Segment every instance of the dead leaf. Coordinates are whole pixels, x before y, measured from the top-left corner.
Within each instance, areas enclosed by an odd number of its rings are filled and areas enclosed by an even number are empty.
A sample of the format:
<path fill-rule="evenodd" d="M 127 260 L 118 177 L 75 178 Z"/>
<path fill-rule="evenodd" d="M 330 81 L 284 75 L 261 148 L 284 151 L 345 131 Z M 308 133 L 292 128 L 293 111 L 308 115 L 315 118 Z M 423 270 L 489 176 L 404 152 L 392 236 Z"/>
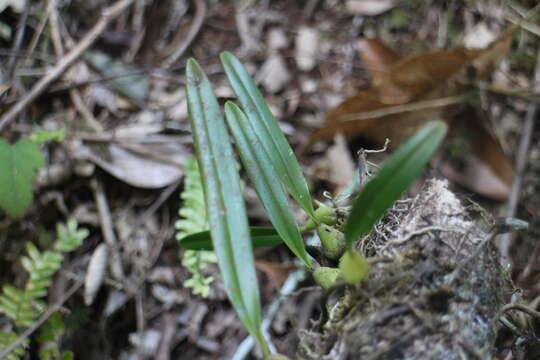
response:
<path fill-rule="evenodd" d="M 108 255 L 108 249 L 106 243 L 101 243 L 94 251 L 90 260 L 85 278 L 84 289 L 84 300 L 86 307 L 92 304 L 94 299 L 104 280 L 106 271 Z"/>
<path fill-rule="evenodd" d="M 391 9 L 396 6 L 397 0 L 348 0 L 346 3 L 346 7 L 348 12 L 355 15 L 362 15 L 373 16 L 378 15 Z"/>
<path fill-rule="evenodd" d="M 75 157 L 79 159 L 83 159 L 91 161 L 112 175 L 128 184 L 136 187 L 152 189 L 165 187 L 179 180 L 183 176 L 182 166 L 183 162 L 189 151 L 182 145 L 174 141 L 152 143 L 132 145 L 125 144 L 121 146 L 116 144 L 110 144 L 105 147 L 106 152 L 104 153 L 103 148 L 93 145 L 80 145 L 76 151 Z"/>
<path fill-rule="evenodd" d="M 455 82 L 463 83 L 478 80 L 486 77 L 493 71 L 495 64 L 507 54 L 510 48 L 512 37 L 517 28 L 513 26 L 492 43 L 488 48 L 480 50 L 461 47 L 424 53 L 408 57 L 388 67 L 388 71 L 381 72 L 373 86 L 378 90 L 381 103 L 402 104 L 415 100 L 436 88 L 444 88 L 443 94 L 450 95 L 456 94 L 462 87 L 456 88 Z"/>
<path fill-rule="evenodd" d="M 379 39 L 362 39 L 357 42 L 356 47 L 366 68 L 368 71 L 373 82 L 376 83 L 380 82 L 381 73 L 387 72 L 391 66 L 398 62 L 401 56 L 392 49 L 387 46 Z"/>
<path fill-rule="evenodd" d="M 458 113 L 464 109 L 459 104 L 463 102 L 471 88 L 469 84 L 490 75 L 498 61 L 508 53 L 512 39 L 517 27 L 512 26 L 486 48 L 478 50 L 461 47 L 418 54 L 399 60 L 397 54 L 377 40 L 361 40 L 357 45 L 363 60 L 373 77 L 373 87 L 349 98 L 327 113 L 327 124 L 312 135 L 310 143 L 331 139 L 339 131 L 350 137 L 359 136 L 380 146 L 389 137 L 394 147 L 413 134 L 427 121 L 437 118 L 445 120 L 452 127 L 464 126 L 469 136 L 464 140 L 471 146 L 469 157 L 476 159 L 482 166 L 477 165 L 458 169 L 446 163 L 444 169 L 451 179 L 480 194 L 499 200 L 508 197 L 508 188 L 512 180 L 512 167 L 495 136 L 488 129 L 481 120 L 469 113 Z M 456 175 L 465 173 L 478 181 L 479 176 L 486 176 L 483 181 L 493 185 L 488 187 Z"/>
<path fill-rule="evenodd" d="M 439 170 L 447 178 L 476 193 L 489 198 L 502 201 L 508 198 L 513 177 L 512 165 L 494 134 L 490 131 L 480 113 L 474 109 L 468 108 L 452 120 L 452 130 L 445 145 L 446 152 L 454 155 L 444 159 L 439 166 Z"/>
<path fill-rule="evenodd" d="M 311 136 L 310 143 L 312 144 L 319 141 L 328 140 L 339 132 L 346 134 L 349 138 L 359 136 L 378 146 L 384 144 L 385 139 L 389 138 L 391 142 L 391 147 L 397 146 L 403 141 L 415 133 L 418 128 L 428 120 L 441 117 L 443 108 L 439 107 L 426 108 L 421 111 L 414 111 L 400 112 L 393 114 L 363 118 L 361 116 L 367 113 L 388 109 L 392 109 L 394 105 L 380 102 L 378 92 L 371 90 L 361 91 L 356 95 L 347 99 L 338 106 L 327 113 L 327 124 L 322 128 L 315 131 Z"/>
<path fill-rule="evenodd" d="M 329 180 L 338 186 L 334 193 L 338 193 L 350 183 L 354 176 L 355 166 L 352 158 L 347 147 L 347 144 L 342 134 L 337 134 L 335 140 L 334 145 L 328 149 L 327 153 L 329 172 Z"/>

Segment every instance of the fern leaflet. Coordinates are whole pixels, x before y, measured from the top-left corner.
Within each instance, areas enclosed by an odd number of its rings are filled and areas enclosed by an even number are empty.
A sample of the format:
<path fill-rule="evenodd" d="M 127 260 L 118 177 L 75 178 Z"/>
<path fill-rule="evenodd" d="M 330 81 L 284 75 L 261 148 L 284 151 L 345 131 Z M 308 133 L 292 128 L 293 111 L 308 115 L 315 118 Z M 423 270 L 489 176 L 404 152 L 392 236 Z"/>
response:
<path fill-rule="evenodd" d="M 191 233 L 202 231 L 207 229 L 206 209 L 204 198 L 203 186 L 197 162 L 195 158 L 191 158 L 186 161 L 185 168 L 185 185 L 184 190 L 180 196 L 183 202 L 179 212 L 181 219 L 176 222 L 176 228 L 178 231 L 176 237 L 178 242 L 181 242 L 182 238 Z M 205 276 L 202 272 L 208 263 L 214 263 L 218 261 L 215 255 L 212 251 L 201 251 L 187 250 L 183 252 L 182 261 L 182 265 L 191 273 L 192 277 L 184 282 L 184 286 L 192 289 L 193 294 L 204 297 L 208 296 L 213 277 L 209 276 Z"/>

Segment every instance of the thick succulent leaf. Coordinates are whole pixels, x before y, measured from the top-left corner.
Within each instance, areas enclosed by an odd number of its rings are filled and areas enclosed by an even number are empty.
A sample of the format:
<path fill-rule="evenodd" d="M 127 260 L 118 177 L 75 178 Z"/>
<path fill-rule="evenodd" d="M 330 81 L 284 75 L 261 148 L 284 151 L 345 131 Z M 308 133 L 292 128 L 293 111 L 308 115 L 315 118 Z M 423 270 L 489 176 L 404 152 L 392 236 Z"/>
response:
<path fill-rule="evenodd" d="M 307 267 L 311 269 L 311 260 L 306 250 L 286 194 L 280 182 L 268 156 L 255 133 L 253 124 L 249 121 L 244 113 L 232 101 L 225 104 L 226 119 L 234 139 L 244 167 L 272 223 L 281 237 L 289 248 Z"/>
<path fill-rule="evenodd" d="M 420 174 L 430 158 L 446 134 L 447 127 L 445 123 L 438 121 L 429 123 L 418 131 L 415 135 L 403 144 L 384 164 L 380 171 L 366 185 L 355 200 L 345 227 L 345 238 L 347 246 L 350 247 L 356 239 L 368 233 L 383 214 L 401 195 Z"/>
<path fill-rule="evenodd" d="M 204 181 L 208 220 L 215 252 L 229 298 L 245 327 L 264 348 L 265 344 L 260 329 L 260 306 L 258 286 L 245 206 L 240 186 L 240 181 L 229 136 L 218 103 L 207 78 L 195 60 L 189 59 L 187 65 L 187 86 L 189 115 L 199 164 Z"/>
<path fill-rule="evenodd" d="M 238 59 L 228 52 L 223 52 L 220 57 L 229 80 L 247 117 L 253 126 L 253 130 L 258 140 L 271 162 L 277 175 L 291 195 L 311 217 L 314 213 L 311 196 L 307 184 L 295 155 L 269 108 L 250 75 Z"/>

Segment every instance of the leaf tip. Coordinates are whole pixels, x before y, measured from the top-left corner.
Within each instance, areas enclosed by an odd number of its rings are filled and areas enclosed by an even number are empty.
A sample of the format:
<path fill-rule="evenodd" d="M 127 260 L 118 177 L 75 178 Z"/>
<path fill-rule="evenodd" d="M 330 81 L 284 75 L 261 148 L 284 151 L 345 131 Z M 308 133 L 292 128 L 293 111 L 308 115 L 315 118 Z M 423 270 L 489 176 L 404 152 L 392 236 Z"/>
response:
<path fill-rule="evenodd" d="M 187 61 L 186 69 L 186 73 L 188 84 L 193 85 L 197 85 L 201 83 L 204 77 L 204 73 L 203 71 L 197 62 L 194 58 L 189 58 Z"/>

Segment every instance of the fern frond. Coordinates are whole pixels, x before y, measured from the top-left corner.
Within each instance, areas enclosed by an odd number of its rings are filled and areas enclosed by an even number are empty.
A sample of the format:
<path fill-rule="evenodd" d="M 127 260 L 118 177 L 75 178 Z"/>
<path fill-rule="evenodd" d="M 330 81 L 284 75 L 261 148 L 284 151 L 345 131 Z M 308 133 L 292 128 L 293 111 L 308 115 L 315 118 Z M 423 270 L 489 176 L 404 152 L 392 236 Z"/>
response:
<path fill-rule="evenodd" d="M 206 211 L 202 181 L 197 162 L 195 158 L 190 158 L 186 161 L 184 170 L 185 174 L 184 190 L 180 196 L 183 201 L 179 214 L 182 219 L 177 221 L 175 225 L 178 231 L 176 237 L 179 242 L 185 236 L 189 234 L 205 230 L 207 229 Z"/>
<path fill-rule="evenodd" d="M 10 345 L 17 340 L 18 336 L 17 334 L 8 332 L 0 332 L 0 352 L 1 352 Z M 23 344 L 15 348 L 12 352 L 7 355 L 6 360 L 19 360 L 23 357 L 25 353 L 25 349 L 28 345 L 28 339 L 23 340 Z"/>
<path fill-rule="evenodd" d="M 183 218 L 175 223 L 178 231 L 176 237 L 179 242 L 187 235 L 207 229 L 206 208 L 204 198 L 203 186 L 197 162 L 195 158 L 191 158 L 186 161 L 185 168 L 185 183 L 184 190 L 180 196 L 183 202 L 178 214 Z M 208 263 L 216 263 L 217 259 L 213 251 L 199 251 L 187 250 L 183 252 L 182 260 L 182 264 L 191 274 L 191 278 L 185 281 L 183 285 L 188 288 L 192 288 L 194 295 L 208 296 L 213 277 L 208 277 L 201 273 Z"/>
<path fill-rule="evenodd" d="M 68 358 L 74 355 L 68 351 L 62 353 L 60 350 L 60 345 L 61 339 L 65 331 L 65 327 L 62 319 L 62 315 L 58 312 L 55 312 L 41 327 L 37 339 L 40 344 L 39 356 L 41 360 L 58 359 L 58 360 Z"/>
<path fill-rule="evenodd" d="M 89 231 L 84 228 L 79 228 L 76 219 L 69 219 L 66 225 L 61 224 L 57 224 L 57 236 L 58 238 L 54 246 L 55 251 L 67 252 L 71 252 L 80 247 L 84 239 L 89 236 Z"/>
<path fill-rule="evenodd" d="M 32 325 L 37 317 L 35 309 L 33 307 L 31 302 L 27 300 L 25 292 L 10 285 L 4 285 L 2 289 L 2 293 L 0 296 L 0 313 L 4 314 L 12 320 L 16 325 L 28 327 Z"/>
<path fill-rule="evenodd" d="M 58 237 L 53 250 L 41 251 L 32 243 L 27 243 L 27 256 L 22 256 L 20 260 L 29 277 L 23 290 L 10 285 L 4 285 L 0 297 L 0 311 L 13 321 L 15 325 L 22 327 L 32 327 L 47 305 L 43 300 L 47 295 L 48 289 L 52 283 L 54 275 L 61 266 L 64 256 L 62 252 L 72 251 L 79 247 L 88 234 L 87 229 L 78 229 L 77 223 L 70 220 L 66 226 L 58 225 Z M 15 333 L 5 332 L 0 334 L 0 351 L 13 342 L 19 336 Z M 16 360 L 25 353 L 23 347 L 19 347 L 6 357 L 11 360 Z M 51 358 L 60 359 L 69 359 L 72 353 L 66 352 Z M 54 326 L 58 331 L 58 318 Z"/>

